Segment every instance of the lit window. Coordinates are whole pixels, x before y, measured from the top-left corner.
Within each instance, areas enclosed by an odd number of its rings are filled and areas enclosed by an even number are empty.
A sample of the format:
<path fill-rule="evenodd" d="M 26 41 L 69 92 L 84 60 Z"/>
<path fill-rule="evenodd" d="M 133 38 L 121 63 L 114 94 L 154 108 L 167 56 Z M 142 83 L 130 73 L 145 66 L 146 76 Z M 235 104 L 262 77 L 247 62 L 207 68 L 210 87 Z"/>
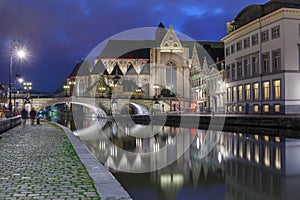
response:
<path fill-rule="evenodd" d="M 265 135 L 264 138 L 264 139 L 267 143 L 269 140 L 269 136 Z"/>
<path fill-rule="evenodd" d="M 280 106 L 281 105 L 278 104 L 274 105 L 274 112 L 278 112 L 276 113 L 280 112 Z"/>
<path fill-rule="evenodd" d="M 254 139 L 257 140 L 259 139 L 259 137 L 256 133 L 256 135 L 254 135 Z"/>
<path fill-rule="evenodd" d="M 231 88 L 229 88 L 231 87 L 227 88 L 227 102 L 231 102 Z"/>
<path fill-rule="evenodd" d="M 267 31 L 263 31 L 261 34 L 261 42 L 267 42 L 269 39 L 269 30 L 265 30 Z"/>
<path fill-rule="evenodd" d="M 233 106 L 232 108 L 233 112 L 236 112 L 236 106 Z"/>
<path fill-rule="evenodd" d="M 259 83 L 254 83 L 253 86 L 253 98 L 254 100 L 258 100 L 259 98 Z"/>
<path fill-rule="evenodd" d="M 280 137 L 275 137 L 275 142 L 280 143 Z"/>
<path fill-rule="evenodd" d="M 258 105 L 254 105 L 253 108 L 253 110 L 255 113 L 259 112 L 259 106 Z"/>
<path fill-rule="evenodd" d="M 269 81 L 265 82 L 263 84 L 263 96 L 264 100 L 269 100 L 270 98 L 270 85 Z"/>
<path fill-rule="evenodd" d="M 250 84 L 246 84 L 248 85 L 245 85 L 245 99 L 246 101 L 250 101 Z"/>
<path fill-rule="evenodd" d="M 263 107 L 263 111 L 266 113 L 270 112 L 269 111 L 269 105 L 264 105 Z"/>
<path fill-rule="evenodd" d="M 275 26 L 277 27 L 273 27 L 271 31 L 272 31 L 272 39 L 275 39 L 280 37 L 280 26 Z"/>
<path fill-rule="evenodd" d="M 227 111 L 230 112 L 231 112 L 231 106 L 227 106 Z"/>
<path fill-rule="evenodd" d="M 239 102 L 243 101 L 243 86 L 241 85 L 239 86 L 238 87 L 238 100 Z"/>
<path fill-rule="evenodd" d="M 243 108 L 242 105 L 239 105 L 238 108 L 238 112 L 242 112 L 243 111 L 242 108 Z"/>
<path fill-rule="evenodd" d="M 235 102 L 237 101 L 237 93 L 236 86 L 234 86 L 232 90 L 232 101 Z"/>
<path fill-rule="evenodd" d="M 274 99 L 280 99 L 281 97 L 280 84 L 280 80 L 277 80 L 273 82 L 274 92 Z"/>

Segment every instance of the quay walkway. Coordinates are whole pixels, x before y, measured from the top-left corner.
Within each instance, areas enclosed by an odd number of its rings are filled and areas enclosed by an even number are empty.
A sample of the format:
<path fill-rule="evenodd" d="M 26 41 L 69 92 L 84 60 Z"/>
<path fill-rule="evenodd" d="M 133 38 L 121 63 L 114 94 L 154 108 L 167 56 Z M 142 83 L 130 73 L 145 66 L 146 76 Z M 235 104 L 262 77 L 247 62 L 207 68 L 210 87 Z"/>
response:
<path fill-rule="evenodd" d="M 82 199 L 123 200 L 131 199 L 128 194 L 106 168 L 96 160 L 79 140 L 69 129 L 47 122 L 43 122 L 39 125 L 31 126 L 28 121 L 26 125 L 20 125 L 0 134 L 0 199 Z"/>

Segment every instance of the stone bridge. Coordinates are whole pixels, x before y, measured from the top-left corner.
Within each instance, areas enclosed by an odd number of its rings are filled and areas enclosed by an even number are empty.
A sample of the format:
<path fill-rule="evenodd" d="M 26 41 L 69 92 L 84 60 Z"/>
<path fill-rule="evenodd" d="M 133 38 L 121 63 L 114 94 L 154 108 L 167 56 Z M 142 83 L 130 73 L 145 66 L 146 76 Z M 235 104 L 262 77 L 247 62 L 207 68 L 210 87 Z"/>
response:
<path fill-rule="evenodd" d="M 74 104 L 79 104 L 83 105 L 83 104 L 95 106 L 104 110 L 107 114 L 112 109 L 112 105 L 115 104 L 115 112 L 120 113 L 125 110 L 129 111 L 131 109 L 136 114 L 148 114 L 148 112 L 155 108 L 157 109 L 161 109 L 161 105 L 164 104 L 166 110 L 170 108 L 166 102 L 160 101 L 158 107 L 155 105 L 155 101 L 148 99 L 138 99 L 118 98 L 114 99 L 108 98 L 101 98 L 81 97 L 77 97 L 73 96 L 71 97 L 63 97 L 41 98 L 34 98 L 30 99 L 31 107 L 38 109 L 47 107 L 52 105 L 59 104 L 65 104 L 69 105 L 73 103 Z M 19 109 L 23 107 L 25 102 L 24 99 L 16 99 L 16 102 L 18 102 L 18 107 Z"/>

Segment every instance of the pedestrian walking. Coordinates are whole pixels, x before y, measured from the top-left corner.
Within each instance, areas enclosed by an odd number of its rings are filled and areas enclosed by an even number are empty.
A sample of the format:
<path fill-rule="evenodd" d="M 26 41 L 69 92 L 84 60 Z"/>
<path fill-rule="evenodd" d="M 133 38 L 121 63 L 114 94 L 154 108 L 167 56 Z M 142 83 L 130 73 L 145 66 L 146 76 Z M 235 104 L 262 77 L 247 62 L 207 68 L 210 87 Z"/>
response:
<path fill-rule="evenodd" d="M 39 126 L 40 122 L 40 118 L 43 118 L 44 116 L 44 110 L 42 107 L 37 114 L 37 123 Z"/>
<path fill-rule="evenodd" d="M 28 112 L 25 108 L 24 106 L 21 112 L 21 117 L 23 125 L 26 125 L 26 120 L 28 117 Z"/>
<path fill-rule="evenodd" d="M 32 108 L 29 114 L 31 119 L 31 125 L 34 125 L 34 121 L 37 113 L 36 112 L 34 109 L 35 108 Z"/>

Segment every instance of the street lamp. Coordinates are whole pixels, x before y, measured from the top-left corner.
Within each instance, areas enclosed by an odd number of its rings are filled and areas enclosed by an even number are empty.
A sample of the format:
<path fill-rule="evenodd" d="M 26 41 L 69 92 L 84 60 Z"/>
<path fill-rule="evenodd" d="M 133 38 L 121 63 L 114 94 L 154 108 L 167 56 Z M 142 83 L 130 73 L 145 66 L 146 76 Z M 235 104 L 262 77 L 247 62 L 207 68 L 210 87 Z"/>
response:
<path fill-rule="evenodd" d="M 28 91 L 27 92 L 32 89 L 32 82 L 24 82 L 24 90 Z"/>
<path fill-rule="evenodd" d="M 13 66 L 13 55 L 17 55 L 21 59 L 25 57 L 25 52 L 22 48 L 21 50 L 21 42 L 18 40 L 14 40 L 11 42 L 10 57 L 9 80 L 9 112 L 10 118 L 12 114 L 12 82 Z M 14 54 L 15 53 L 17 54 Z"/>
<path fill-rule="evenodd" d="M 68 85 L 64 85 L 63 87 L 65 91 L 65 96 L 68 96 L 68 91 L 70 88 L 70 86 Z"/>
<path fill-rule="evenodd" d="M 98 88 L 98 89 L 101 94 L 102 99 L 104 96 L 103 94 L 106 90 L 106 88 L 102 86 Z"/>

